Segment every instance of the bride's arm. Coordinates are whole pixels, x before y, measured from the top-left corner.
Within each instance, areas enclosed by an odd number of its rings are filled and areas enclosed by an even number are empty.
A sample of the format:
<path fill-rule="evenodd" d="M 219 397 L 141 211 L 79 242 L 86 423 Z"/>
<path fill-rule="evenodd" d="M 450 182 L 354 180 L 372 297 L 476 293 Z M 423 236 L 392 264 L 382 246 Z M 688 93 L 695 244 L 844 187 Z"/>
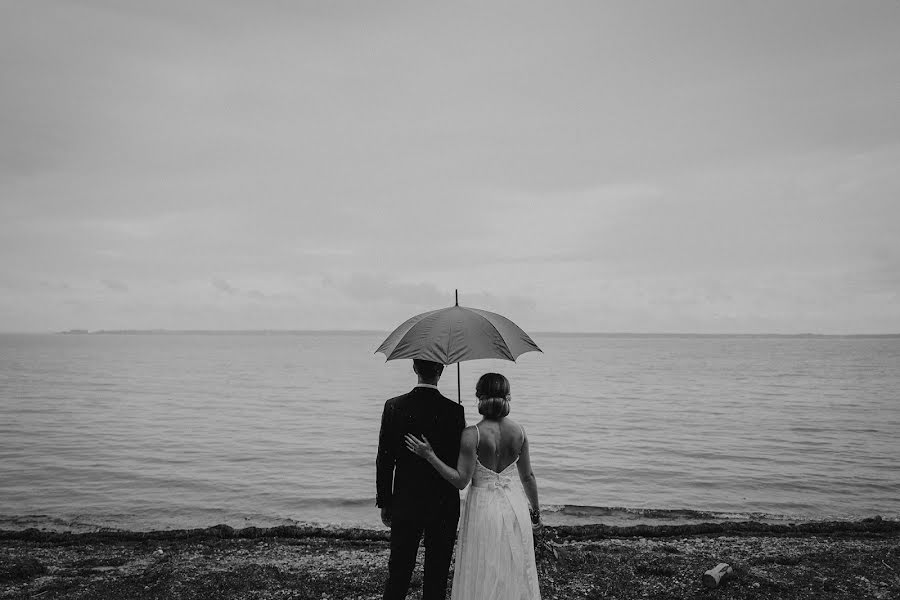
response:
<path fill-rule="evenodd" d="M 474 427 L 464 429 L 461 436 L 460 451 L 456 469 L 452 468 L 437 457 L 424 434 L 421 440 L 409 434 L 406 435 L 405 443 L 408 449 L 429 462 L 442 477 L 460 490 L 466 487 L 472 479 L 476 460 L 476 433 Z"/>
<path fill-rule="evenodd" d="M 531 507 L 532 521 L 536 522 L 540 520 L 540 507 L 538 497 L 538 491 L 535 477 L 530 462 L 529 444 L 527 435 L 524 440 L 521 452 L 517 464 L 519 476 Z"/>

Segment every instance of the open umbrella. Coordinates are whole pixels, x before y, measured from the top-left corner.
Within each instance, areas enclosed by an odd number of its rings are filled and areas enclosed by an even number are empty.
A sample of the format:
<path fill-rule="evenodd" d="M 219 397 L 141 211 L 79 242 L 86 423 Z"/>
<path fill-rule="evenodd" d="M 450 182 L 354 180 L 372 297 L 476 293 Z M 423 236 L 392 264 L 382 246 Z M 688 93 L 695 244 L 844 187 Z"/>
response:
<path fill-rule="evenodd" d="M 459 306 L 458 295 L 454 306 L 419 314 L 405 321 L 390 334 L 375 352 L 385 353 L 386 360 L 403 359 L 423 359 L 446 364 L 456 363 L 458 368 L 458 399 L 461 404 L 459 362 L 466 360 L 493 358 L 515 361 L 518 356 L 529 351 L 542 351 L 532 339 L 512 321 L 498 314 L 478 309 Z"/>

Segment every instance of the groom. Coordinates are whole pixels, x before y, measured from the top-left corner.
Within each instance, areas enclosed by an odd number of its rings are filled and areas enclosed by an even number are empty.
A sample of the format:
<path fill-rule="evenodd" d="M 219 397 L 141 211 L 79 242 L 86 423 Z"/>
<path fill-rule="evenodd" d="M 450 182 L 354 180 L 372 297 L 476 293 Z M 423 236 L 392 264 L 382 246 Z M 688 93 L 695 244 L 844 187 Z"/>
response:
<path fill-rule="evenodd" d="M 383 411 L 376 464 L 377 505 L 381 510 L 381 518 L 385 525 L 391 528 L 389 570 L 383 598 L 387 600 L 404 599 L 407 594 L 419 544 L 424 534 L 425 557 L 422 600 L 445 600 L 448 575 L 460 511 L 459 491 L 439 475 L 432 466 L 405 448 L 404 437 L 407 433 L 427 437 L 439 459 L 455 467 L 458 458 L 461 434 L 466 425 L 462 406 L 443 396 L 436 387 L 443 370 L 443 364 L 414 358 L 412 367 L 418 378 L 418 383 L 409 393 L 387 400 Z"/>

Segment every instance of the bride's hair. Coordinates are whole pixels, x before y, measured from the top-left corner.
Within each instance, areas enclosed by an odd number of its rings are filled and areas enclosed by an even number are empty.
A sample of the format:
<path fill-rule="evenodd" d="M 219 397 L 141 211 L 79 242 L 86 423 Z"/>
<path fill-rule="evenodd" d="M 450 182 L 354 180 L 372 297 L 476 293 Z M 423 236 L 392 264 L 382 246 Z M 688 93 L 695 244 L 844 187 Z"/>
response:
<path fill-rule="evenodd" d="M 486 418 L 497 419 L 507 416 L 510 412 L 510 384 L 506 377 L 497 373 L 486 373 L 480 377 L 476 385 L 476 395 L 479 401 L 478 406 L 478 412 Z"/>

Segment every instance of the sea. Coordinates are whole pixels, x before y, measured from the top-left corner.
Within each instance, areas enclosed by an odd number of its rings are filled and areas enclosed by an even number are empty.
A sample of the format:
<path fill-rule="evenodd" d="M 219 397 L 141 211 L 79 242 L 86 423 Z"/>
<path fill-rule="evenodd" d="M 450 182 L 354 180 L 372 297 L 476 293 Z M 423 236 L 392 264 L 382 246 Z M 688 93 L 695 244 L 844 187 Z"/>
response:
<path fill-rule="evenodd" d="M 375 503 L 375 462 L 380 416 L 386 399 L 407 392 L 416 383 L 410 360 L 389 361 L 374 352 L 388 332 L 134 332 L 122 333 L 0 335 L 0 529 L 38 528 L 63 531 L 183 529 L 225 524 L 235 527 L 316 524 L 328 527 L 381 527 Z M 474 390 L 477 377 L 490 371 L 506 374 L 512 386 L 512 417 L 525 427 L 547 524 L 671 524 L 724 520 L 797 521 L 900 517 L 900 337 L 637 335 L 633 334 L 531 334 L 543 351 L 524 354 L 517 361 L 479 360 L 446 367 L 439 386 L 445 397 L 462 401 L 469 424 L 479 421 Z"/>

